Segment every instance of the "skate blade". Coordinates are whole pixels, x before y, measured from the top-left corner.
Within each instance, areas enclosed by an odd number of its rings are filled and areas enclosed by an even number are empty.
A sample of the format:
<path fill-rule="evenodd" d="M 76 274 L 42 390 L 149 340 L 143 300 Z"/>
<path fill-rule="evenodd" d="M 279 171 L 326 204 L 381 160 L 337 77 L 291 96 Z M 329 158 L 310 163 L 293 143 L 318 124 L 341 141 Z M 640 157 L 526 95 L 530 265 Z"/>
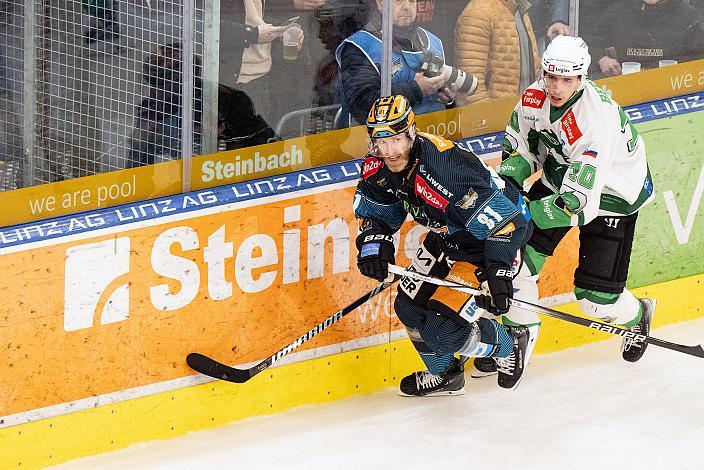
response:
<path fill-rule="evenodd" d="M 642 348 L 641 354 L 634 359 L 626 359 L 623 355 L 626 351 L 626 343 L 625 338 L 621 343 L 620 351 L 624 360 L 629 363 L 634 363 L 639 361 L 643 356 L 648 345 L 649 344 L 645 343 L 639 346 L 630 345 L 628 351 L 631 348 Z M 650 325 L 652 329 L 652 325 L 653 319 L 657 304 L 657 299 L 639 299 L 646 301 L 651 309 L 649 313 L 650 315 Z"/>
<path fill-rule="evenodd" d="M 498 375 L 498 371 L 486 372 L 481 371 L 477 370 L 473 370 L 470 375 L 471 378 L 482 378 L 492 376 Z"/>
<path fill-rule="evenodd" d="M 428 394 L 422 395 L 414 395 L 406 394 L 400 391 L 401 390 L 397 391 L 398 396 L 404 397 L 419 398 L 433 397 L 448 396 L 462 395 L 467 394 L 464 387 L 460 389 L 453 391 L 440 391 Z"/>

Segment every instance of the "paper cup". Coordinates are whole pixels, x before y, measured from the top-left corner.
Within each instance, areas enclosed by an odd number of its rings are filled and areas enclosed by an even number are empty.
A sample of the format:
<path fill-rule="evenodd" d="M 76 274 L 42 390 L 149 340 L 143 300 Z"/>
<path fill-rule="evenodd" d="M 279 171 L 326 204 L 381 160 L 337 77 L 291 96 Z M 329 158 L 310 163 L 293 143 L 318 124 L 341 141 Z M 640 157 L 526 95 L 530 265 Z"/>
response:
<path fill-rule="evenodd" d="M 641 71 L 641 63 L 637 62 L 623 62 L 622 65 L 622 73 L 623 75 L 628 74 L 639 72 Z"/>
<path fill-rule="evenodd" d="M 285 31 L 282 36 L 283 44 L 283 58 L 286 60 L 295 60 L 297 57 L 299 49 L 299 40 L 295 30 L 300 29 L 300 25 L 293 23 L 290 28 Z"/>

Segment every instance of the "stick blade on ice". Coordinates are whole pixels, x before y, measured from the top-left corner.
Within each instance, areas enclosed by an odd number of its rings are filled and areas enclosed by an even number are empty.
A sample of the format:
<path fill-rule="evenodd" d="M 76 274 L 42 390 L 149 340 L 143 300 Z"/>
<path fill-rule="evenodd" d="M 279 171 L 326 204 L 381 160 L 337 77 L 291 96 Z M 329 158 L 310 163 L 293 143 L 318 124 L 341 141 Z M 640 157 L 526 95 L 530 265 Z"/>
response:
<path fill-rule="evenodd" d="M 218 379 L 236 383 L 243 383 L 250 379 L 251 375 L 248 369 L 243 370 L 228 366 L 199 353 L 189 353 L 186 359 L 187 364 L 194 370 L 208 376 Z"/>

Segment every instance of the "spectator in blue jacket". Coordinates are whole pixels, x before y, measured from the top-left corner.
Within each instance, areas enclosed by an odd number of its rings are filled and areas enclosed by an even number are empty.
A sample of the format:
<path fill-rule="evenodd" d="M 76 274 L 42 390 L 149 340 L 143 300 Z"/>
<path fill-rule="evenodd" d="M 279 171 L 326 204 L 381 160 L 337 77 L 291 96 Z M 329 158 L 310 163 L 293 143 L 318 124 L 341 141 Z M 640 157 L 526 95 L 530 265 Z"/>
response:
<path fill-rule="evenodd" d="M 423 69 L 425 58 L 416 35 L 415 23 L 417 11 L 416 0 L 393 0 L 393 59 L 391 93 L 395 95 L 402 95 L 407 98 L 417 114 L 443 110 L 454 105 L 456 90 L 451 86 L 445 86 L 445 78 L 441 75 L 431 77 L 426 75 Z M 377 9 L 370 16 L 370 20 L 363 28 L 343 41 L 336 51 L 336 57 L 341 73 L 341 88 L 343 108 L 341 125 L 353 124 L 348 116 L 358 123 L 364 123 L 371 106 L 380 96 L 382 46 L 381 11 L 383 0 L 376 0 Z M 444 56 L 442 41 L 431 32 L 427 32 L 430 42 L 430 48 L 436 54 Z"/>

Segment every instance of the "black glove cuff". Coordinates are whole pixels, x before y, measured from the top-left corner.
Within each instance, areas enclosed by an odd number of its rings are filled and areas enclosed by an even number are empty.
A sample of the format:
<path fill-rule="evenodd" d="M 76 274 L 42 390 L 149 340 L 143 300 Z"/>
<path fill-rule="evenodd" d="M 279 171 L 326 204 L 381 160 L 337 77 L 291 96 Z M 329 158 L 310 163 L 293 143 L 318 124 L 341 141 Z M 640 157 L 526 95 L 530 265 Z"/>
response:
<path fill-rule="evenodd" d="M 359 251 L 364 244 L 369 243 L 377 242 L 381 243 L 385 242 L 393 245 L 394 241 L 393 236 L 386 233 L 380 230 L 369 229 L 362 232 L 357 236 L 356 241 L 356 245 Z"/>

